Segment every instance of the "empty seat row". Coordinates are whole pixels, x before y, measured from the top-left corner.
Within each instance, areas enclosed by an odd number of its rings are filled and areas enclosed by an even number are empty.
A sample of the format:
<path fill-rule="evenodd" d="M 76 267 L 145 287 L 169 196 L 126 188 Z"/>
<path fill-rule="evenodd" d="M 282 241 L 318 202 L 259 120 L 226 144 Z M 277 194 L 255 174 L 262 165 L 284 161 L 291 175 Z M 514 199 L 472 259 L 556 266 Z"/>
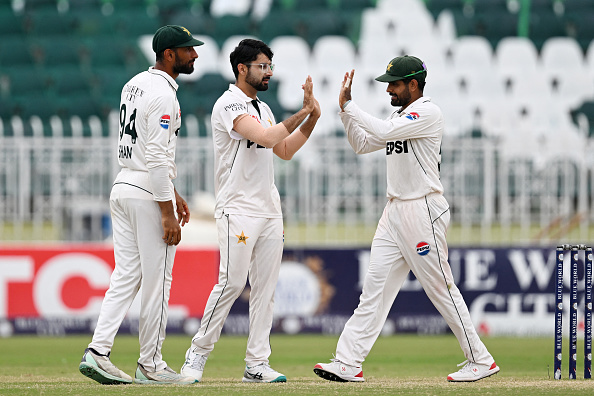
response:
<path fill-rule="evenodd" d="M 108 36 L 98 36 L 87 40 L 77 37 L 64 37 L 60 36 L 42 37 L 32 39 L 22 36 L 3 36 L 0 42 L 0 67 L 6 68 L 36 65 L 42 67 L 52 67 L 56 66 L 88 68 L 95 66 L 118 66 L 132 70 L 145 66 L 146 62 L 139 49 L 135 38 L 116 40 Z"/>

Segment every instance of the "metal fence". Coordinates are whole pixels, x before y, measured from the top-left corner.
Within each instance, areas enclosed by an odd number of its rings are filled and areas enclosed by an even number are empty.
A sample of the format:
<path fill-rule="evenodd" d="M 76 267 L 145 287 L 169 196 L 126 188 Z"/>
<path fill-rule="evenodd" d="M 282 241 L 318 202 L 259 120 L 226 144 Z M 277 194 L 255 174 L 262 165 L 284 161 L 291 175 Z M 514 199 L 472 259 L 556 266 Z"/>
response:
<path fill-rule="evenodd" d="M 507 245 L 546 244 L 564 240 L 583 242 L 594 238 L 593 184 L 592 164 L 589 155 L 591 142 L 584 138 L 582 147 L 567 146 L 567 155 L 542 158 L 527 146 L 525 156 L 509 156 L 501 139 L 445 136 L 443 141 L 441 175 L 452 214 L 452 225 L 448 237 L 458 244 Z M 34 240 L 65 241 L 101 241 L 108 238 L 111 233 L 108 201 L 111 185 L 118 170 L 115 152 L 117 119 L 111 119 L 85 134 L 73 127 L 72 136 L 45 136 L 41 133 L 16 133 L 12 136 L 0 136 L 0 241 Z M 283 202 L 286 230 L 294 233 L 291 243 L 311 245 L 330 244 L 346 245 L 363 240 L 368 243 L 385 204 L 386 167 L 383 151 L 360 156 L 353 153 L 342 132 L 331 135 L 315 135 L 291 161 L 276 160 L 276 180 Z M 177 150 L 178 177 L 174 182 L 178 191 L 189 200 L 196 193 L 213 193 L 213 151 L 208 122 L 187 114 L 184 118 L 185 133 L 179 138 Z"/>

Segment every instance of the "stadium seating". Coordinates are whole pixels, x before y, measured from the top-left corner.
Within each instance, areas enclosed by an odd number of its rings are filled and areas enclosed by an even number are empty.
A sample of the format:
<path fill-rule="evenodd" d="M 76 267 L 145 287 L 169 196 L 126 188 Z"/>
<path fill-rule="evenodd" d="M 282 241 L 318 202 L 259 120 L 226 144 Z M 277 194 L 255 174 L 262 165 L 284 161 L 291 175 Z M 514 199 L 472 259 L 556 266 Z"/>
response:
<path fill-rule="evenodd" d="M 536 73 L 539 66 L 539 55 L 534 44 L 530 39 L 523 37 L 506 37 L 499 42 L 496 48 L 495 59 L 496 67 L 500 76 L 511 79 L 513 81 L 518 78 Z"/>
<path fill-rule="evenodd" d="M 278 36 L 270 41 L 270 45 L 274 52 L 274 56 L 273 61 L 276 65 L 274 73 L 273 83 L 278 84 L 278 100 L 281 106 L 288 111 L 292 111 L 298 109 L 302 104 L 301 86 L 306 76 L 311 73 L 310 60 L 310 48 L 306 41 L 300 37 L 296 36 Z M 317 81 L 314 81 L 315 87 L 315 92 L 317 92 Z"/>
<path fill-rule="evenodd" d="M 203 92 L 206 76 L 221 78 L 227 83 L 234 79 L 228 63 L 228 54 L 243 37 L 259 37 L 272 44 L 277 66 L 275 81 L 266 95 L 274 94 L 275 112 L 291 111 L 300 105 L 300 86 L 303 75 L 313 74 L 321 97 L 328 95 L 329 106 L 334 93 L 332 88 L 348 68 L 355 67 L 365 85 L 357 89 L 373 103 L 376 94 L 380 108 L 384 86 L 373 82 L 373 76 L 395 55 L 416 54 L 426 61 L 429 68 L 429 87 L 440 101 L 446 98 L 446 92 L 454 86 L 455 94 L 477 100 L 488 92 L 526 97 L 572 96 L 575 100 L 562 106 L 577 106 L 594 91 L 594 49 L 590 50 L 594 27 L 592 2 L 587 0 L 532 0 L 529 38 L 517 38 L 519 3 L 497 0 L 286 0 L 234 2 L 226 0 L 71 0 L 58 2 L 54 0 L 24 0 L 16 11 L 7 4 L 0 5 L 0 92 L 4 105 L 1 113 L 4 118 L 16 112 L 28 116 L 34 107 L 21 104 L 30 96 L 60 98 L 61 107 L 71 108 L 68 97 L 80 98 L 83 94 L 90 98 L 79 111 L 86 117 L 93 114 L 106 115 L 109 108 L 117 108 L 122 85 L 134 74 L 145 69 L 153 62 L 150 38 L 157 28 L 165 23 L 182 24 L 208 44 L 198 50 L 200 57 L 193 75 L 180 77 L 181 92 L 186 84 L 201 97 L 188 102 L 202 113 L 208 102 L 213 103 L 219 92 Z M 559 35 L 575 42 L 572 52 L 574 59 L 579 47 L 587 56 L 582 59 L 582 73 L 588 83 L 581 84 L 561 76 L 553 62 L 559 55 L 550 55 L 548 40 Z M 541 71 L 547 69 L 546 78 L 556 79 L 550 90 L 543 88 Z M 315 50 L 337 35 L 344 44 L 329 45 L 327 50 Z M 439 81 L 448 76 L 455 84 L 448 84 Z M 473 40 L 482 43 L 464 50 Z M 517 71 L 520 67 L 523 71 L 521 82 Z M 489 43 L 492 50 L 489 55 L 485 43 Z M 464 85 L 456 85 L 466 75 Z M 577 91 L 576 95 L 566 95 L 567 91 Z M 468 38 L 464 36 L 480 36 L 484 39 Z M 255 17 L 256 6 L 261 14 Z"/>
<path fill-rule="evenodd" d="M 591 138 L 594 137 L 594 100 L 583 102 L 578 108 L 571 111 L 571 115 L 574 122 L 579 126 L 584 120 L 586 123 L 582 125 L 586 134 L 586 136 Z M 583 117 L 581 122 L 580 120 L 580 116 Z"/>
<path fill-rule="evenodd" d="M 544 42 L 550 37 L 561 37 L 567 35 L 566 22 L 562 17 L 555 14 L 555 13 L 551 11 L 546 13 L 542 12 L 537 13 L 533 11 L 530 16 L 530 31 L 529 36 L 539 50 L 540 50 Z"/>
<path fill-rule="evenodd" d="M 570 107 L 577 105 L 585 99 L 593 94 L 591 87 L 577 76 L 588 76 L 584 59 L 583 53 L 579 45 L 574 39 L 567 37 L 553 37 L 546 40 L 542 48 L 540 56 L 541 66 L 551 85 L 551 89 L 559 100 L 563 100 Z"/>

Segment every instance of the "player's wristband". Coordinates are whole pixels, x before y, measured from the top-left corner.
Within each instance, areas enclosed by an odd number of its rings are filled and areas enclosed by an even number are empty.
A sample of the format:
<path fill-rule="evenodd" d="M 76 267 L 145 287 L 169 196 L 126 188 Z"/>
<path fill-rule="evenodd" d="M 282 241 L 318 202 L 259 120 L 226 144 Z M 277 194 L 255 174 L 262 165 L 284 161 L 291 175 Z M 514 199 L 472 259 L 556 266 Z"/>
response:
<path fill-rule="evenodd" d="M 342 110 L 344 111 L 345 107 L 352 101 L 350 100 L 346 101 L 342 106 Z"/>

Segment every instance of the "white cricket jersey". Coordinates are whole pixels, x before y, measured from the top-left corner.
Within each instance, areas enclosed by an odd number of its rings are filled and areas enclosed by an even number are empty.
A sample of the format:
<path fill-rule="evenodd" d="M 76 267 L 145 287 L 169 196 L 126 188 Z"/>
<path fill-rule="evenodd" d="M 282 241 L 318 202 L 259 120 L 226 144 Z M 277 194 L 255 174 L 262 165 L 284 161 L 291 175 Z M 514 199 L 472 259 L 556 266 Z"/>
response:
<path fill-rule="evenodd" d="M 257 217 L 282 218 L 280 197 L 274 182 L 273 157 L 273 150 L 259 145 L 243 137 L 233 129 L 234 120 L 239 116 L 246 113 L 259 122 L 266 128 L 276 124 L 272 111 L 264 102 L 258 100 L 259 114 L 251 99 L 234 84 L 230 84 L 229 89 L 218 99 L 213 108 L 211 119 L 214 145 L 215 175 L 215 191 L 216 197 L 215 218 L 220 218 L 225 214 L 238 214 Z"/>
<path fill-rule="evenodd" d="M 439 171 L 441 159 L 441 145 L 444 125 L 442 113 L 438 106 L 432 103 L 429 97 L 421 97 L 412 103 L 403 111 L 396 111 L 385 121 L 372 116 L 362 110 L 357 104 L 352 101 L 346 105 L 340 116 L 345 128 L 349 142 L 357 154 L 372 152 L 385 148 L 387 163 L 387 196 L 391 199 L 407 200 L 420 198 L 434 192 L 443 194 L 443 187 L 440 180 Z"/>
<path fill-rule="evenodd" d="M 138 191 L 130 189 L 131 198 L 147 198 L 147 192 L 157 201 L 174 201 L 173 185 L 171 180 L 176 177 L 175 153 L 177 136 L 181 123 L 180 107 L 176 95 L 178 85 L 168 73 L 151 68 L 133 77 L 124 87 L 121 94 L 118 145 L 117 152 L 119 164 L 122 168 L 114 184 L 126 184 L 136 187 Z"/>

